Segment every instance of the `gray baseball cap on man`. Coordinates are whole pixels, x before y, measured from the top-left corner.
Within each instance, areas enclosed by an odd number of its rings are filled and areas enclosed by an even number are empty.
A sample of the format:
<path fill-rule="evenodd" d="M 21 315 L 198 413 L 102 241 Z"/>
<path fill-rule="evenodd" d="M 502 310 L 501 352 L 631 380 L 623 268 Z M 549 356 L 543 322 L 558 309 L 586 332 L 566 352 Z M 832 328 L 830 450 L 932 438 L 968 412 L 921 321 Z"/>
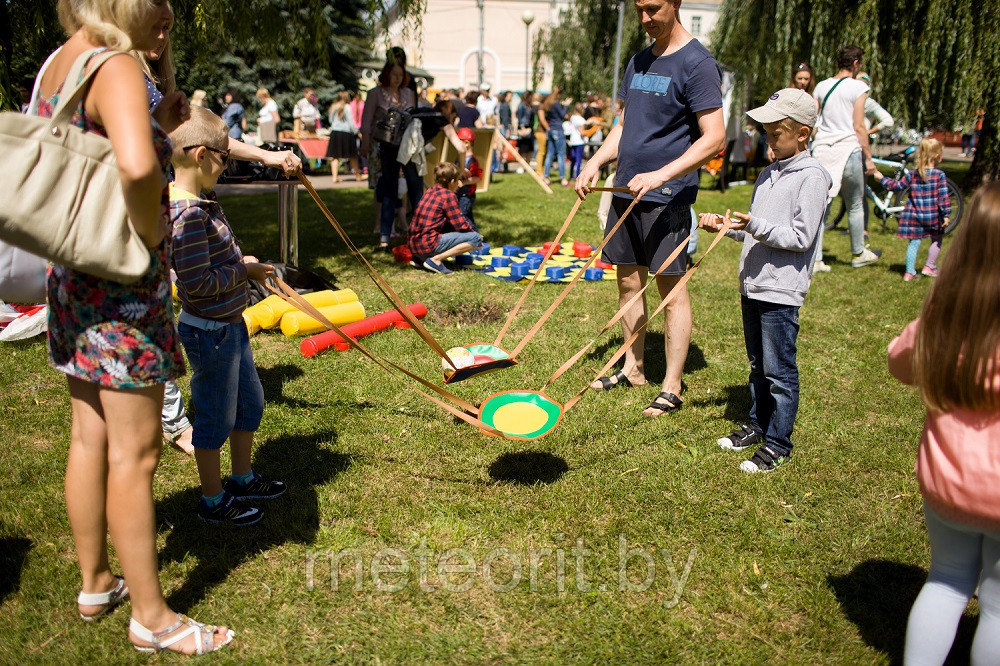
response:
<path fill-rule="evenodd" d="M 816 100 L 806 91 L 794 88 L 785 88 L 773 94 L 763 106 L 748 111 L 747 115 L 752 119 L 763 124 L 778 122 L 785 118 L 789 118 L 809 127 L 815 127 L 818 113 Z"/>

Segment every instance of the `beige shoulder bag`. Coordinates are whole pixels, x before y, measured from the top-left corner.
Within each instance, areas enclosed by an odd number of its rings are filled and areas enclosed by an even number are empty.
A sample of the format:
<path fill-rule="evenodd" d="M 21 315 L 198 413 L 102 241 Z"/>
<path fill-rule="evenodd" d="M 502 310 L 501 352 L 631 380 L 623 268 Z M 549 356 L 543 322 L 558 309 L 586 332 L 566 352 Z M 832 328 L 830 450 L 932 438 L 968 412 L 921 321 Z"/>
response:
<path fill-rule="evenodd" d="M 50 119 L 7 111 L 0 115 L 0 152 L 4 157 L 4 168 L 0 170 L 0 239 L 59 264 L 106 279 L 124 283 L 134 282 L 148 269 L 150 258 L 149 252 L 128 218 L 117 165 L 110 140 L 69 124 L 72 116 L 84 94 L 90 79 L 102 64 L 118 52 L 106 52 L 97 56 L 90 72 L 80 79 L 85 64 L 94 51 L 88 51 L 80 55 L 69 71 L 59 103 Z"/>

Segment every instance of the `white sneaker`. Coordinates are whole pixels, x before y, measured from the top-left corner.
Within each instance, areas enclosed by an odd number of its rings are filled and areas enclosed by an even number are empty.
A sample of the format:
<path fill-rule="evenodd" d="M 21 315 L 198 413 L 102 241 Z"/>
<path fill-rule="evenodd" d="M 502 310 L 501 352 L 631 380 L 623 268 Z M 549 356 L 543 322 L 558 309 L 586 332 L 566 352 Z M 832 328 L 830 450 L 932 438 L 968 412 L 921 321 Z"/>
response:
<path fill-rule="evenodd" d="M 822 260 L 817 260 L 814 262 L 813 271 L 814 273 L 823 272 L 831 272 L 831 267 Z"/>
<path fill-rule="evenodd" d="M 866 247 L 860 254 L 856 255 L 852 258 L 852 267 L 857 268 L 862 267 L 876 263 L 881 258 L 881 250 L 872 250 Z"/>

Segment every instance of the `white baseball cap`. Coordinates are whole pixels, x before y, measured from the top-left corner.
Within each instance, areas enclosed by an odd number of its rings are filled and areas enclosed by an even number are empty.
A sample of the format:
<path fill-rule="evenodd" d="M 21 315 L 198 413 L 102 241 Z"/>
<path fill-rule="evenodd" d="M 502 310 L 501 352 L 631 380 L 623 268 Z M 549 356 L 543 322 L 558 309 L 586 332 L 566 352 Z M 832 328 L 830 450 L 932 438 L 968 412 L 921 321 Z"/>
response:
<path fill-rule="evenodd" d="M 763 124 L 778 122 L 786 118 L 790 118 L 804 125 L 811 127 L 815 126 L 818 113 L 816 100 L 810 94 L 803 90 L 794 88 L 785 88 L 771 95 L 764 105 L 746 112 L 748 116 L 752 119 Z"/>
<path fill-rule="evenodd" d="M 491 84 L 487 82 L 482 82 L 479 89 L 488 91 L 491 90 Z"/>

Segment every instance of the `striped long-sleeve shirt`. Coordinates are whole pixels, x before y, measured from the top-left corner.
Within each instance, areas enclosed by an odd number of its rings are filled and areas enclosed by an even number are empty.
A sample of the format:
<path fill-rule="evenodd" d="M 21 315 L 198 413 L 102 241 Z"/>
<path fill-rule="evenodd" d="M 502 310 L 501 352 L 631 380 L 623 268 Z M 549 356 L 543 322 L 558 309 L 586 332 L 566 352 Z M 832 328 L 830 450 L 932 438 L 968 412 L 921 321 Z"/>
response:
<path fill-rule="evenodd" d="M 200 198 L 172 184 L 170 188 L 170 214 L 173 226 L 172 232 L 171 262 L 177 277 L 178 292 L 184 311 L 208 319 L 230 323 L 239 323 L 249 300 L 247 269 L 233 233 L 218 202 L 213 199 Z"/>

